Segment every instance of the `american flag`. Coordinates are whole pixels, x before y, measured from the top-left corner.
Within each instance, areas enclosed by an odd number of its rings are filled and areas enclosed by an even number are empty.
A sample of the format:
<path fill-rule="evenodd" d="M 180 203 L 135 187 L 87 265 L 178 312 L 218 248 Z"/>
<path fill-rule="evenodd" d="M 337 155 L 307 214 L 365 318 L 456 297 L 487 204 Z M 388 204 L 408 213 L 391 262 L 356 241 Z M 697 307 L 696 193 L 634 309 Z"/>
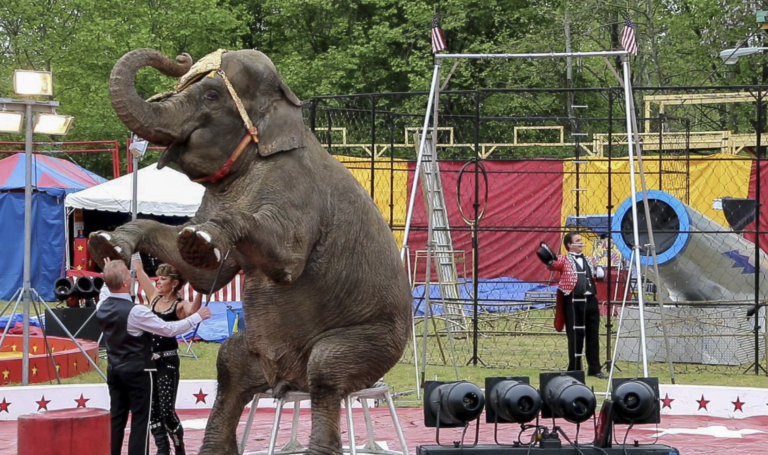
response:
<path fill-rule="evenodd" d="M 436 53 L 445 49 L 446 49 L 446 43 L 444 34 L 441 28 L 438 20 L 436 16 L 433 16 L 433 19 L 431 32 L 431 36 L 432 52 Z"/>
<path fill-rule="evenodd" d="M 627 15 L 621 37 L 621 45 L 624 50 L 634 55 L 637 55 L 638 48 L 637 46 L 634 29 L 629 15 Z"/>

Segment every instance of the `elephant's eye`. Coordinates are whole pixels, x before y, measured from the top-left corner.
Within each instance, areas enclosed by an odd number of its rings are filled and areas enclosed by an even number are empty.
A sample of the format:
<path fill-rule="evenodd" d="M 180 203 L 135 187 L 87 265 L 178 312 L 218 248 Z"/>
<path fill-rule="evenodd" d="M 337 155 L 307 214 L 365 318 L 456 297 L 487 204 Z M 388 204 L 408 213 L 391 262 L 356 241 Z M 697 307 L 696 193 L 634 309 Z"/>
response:
<path fill-rule="evenodd" d="M 213 90 L 209 90 L 205 92 L 204 96 L 204 100 L 207 101 L 217 101 L 219 98 L 219 94 L 217 91 Z"/>

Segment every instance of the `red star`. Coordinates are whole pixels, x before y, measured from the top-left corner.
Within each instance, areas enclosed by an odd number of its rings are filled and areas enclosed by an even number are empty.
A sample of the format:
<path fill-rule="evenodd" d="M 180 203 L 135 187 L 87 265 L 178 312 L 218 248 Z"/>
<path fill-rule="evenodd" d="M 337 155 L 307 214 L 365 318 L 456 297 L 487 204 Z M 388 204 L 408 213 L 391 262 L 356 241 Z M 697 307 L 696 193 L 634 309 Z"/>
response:
<path fill-rule="evenodd" d="M 743 408 L 742 408 L 745 403 L 746 402 L 741 402 L 739 396 L 737 396 L 737 400 L 734 402 L 731 403 L 734 405 L 734 412 L 737 411 L 737 410 L 742 412 L 743 414 Z"/>
<path fill-rule="evenodd" d="M 701 399 L 699 400 L 695 400 L 699 403 L 699 407 L 698 410 L 704 409 L 707 410 L 707 404 L 711 401 L 709 400 L 705 400 L 702 393 Z"/>
<path fill-rule="evenodd" d="M 208 395 L 204 393 L 203 393 L 201 388 L 200 388 L 198 393 L 192 395 L 196 397 L 196 403 L 197 403 L 201 402 L 206 403 L 205 398 Z"/>
<path fill-rule="evenodd" d="M 83 397 L 83 394 L 81 393 L 80 397 L 81 398 L 73 400 L 77 402 L 77 408 L 86 408 L 86 402 L 90 400 L 88 399 Z"/>
<path fill-rule="evenodd" d="M 666 407 L 671 409 L 671 403 L 675 400 L 671 398 L 669 398 L 668 394 L 665 394 L 665 397 L 662 399 L 661 400 L 663 404 L 662 409 Z"/>
<path fill-rule="evenodd" d="M 38 411 L 42 409 L 47 410 L 47 404 L 50 403 L 51 400 L 46 400 L 44 396 L 44 394 L 41 398 L 41 400 L 35 402 L 38 404 Z"/>
<path fill-rule="evenodd" d="M 1 403 L 0 401 L 0 412 L 4 411 L 8 413 L 9 413 L 9 407 L 12 403 L 6 401 L 5 396 L 2 401 Z"/>

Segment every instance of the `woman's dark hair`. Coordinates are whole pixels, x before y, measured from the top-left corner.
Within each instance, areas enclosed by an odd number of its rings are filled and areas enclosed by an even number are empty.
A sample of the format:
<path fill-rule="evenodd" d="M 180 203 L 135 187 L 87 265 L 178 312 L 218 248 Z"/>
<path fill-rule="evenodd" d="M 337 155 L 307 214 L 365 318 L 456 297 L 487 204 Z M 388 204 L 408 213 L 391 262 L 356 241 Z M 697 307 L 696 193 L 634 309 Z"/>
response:
<path fill-rule="evenodd" d="M 156 272 L 156 276 L 165 276 L 169 277 L 173 280 L 177 280 L 178 282 L 177 286 L 171 292 L 178 293 L 181 289 L 186 283 L 186 280 L 181 276 L 177 269 L 169 264 L 163 263 L 158 266 Z"/>

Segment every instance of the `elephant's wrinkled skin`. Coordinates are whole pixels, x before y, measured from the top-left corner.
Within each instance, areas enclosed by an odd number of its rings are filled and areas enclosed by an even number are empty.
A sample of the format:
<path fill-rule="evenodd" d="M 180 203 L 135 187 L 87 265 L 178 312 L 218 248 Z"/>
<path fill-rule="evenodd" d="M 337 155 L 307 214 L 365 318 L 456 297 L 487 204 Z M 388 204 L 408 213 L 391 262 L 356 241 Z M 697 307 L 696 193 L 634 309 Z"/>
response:
<path fill-rule="evenodd" d="M 229 282 L 240 269 L 246 274 L 242 299 L 247 329 L 223 343 L 217 360 L 218 390 L 200 454 L 237 454 L 235 432 L 241 412 L 254 393 L 272 388 L 279 394 L 294 389 L 309 391 L 312 399 L 312 428 L 309 453 L 340 454 L 339 403 L 346 394 L 372 385 L 398 361 L 408 340 L 411 294 L 393 236 L 368 194 L 342 165 L 326 152 L 303 123 L 299 100 L 281 81 L 271 61 L 259 51 L 246 50 L 224 53 L 221 66 L 259 132 L 260 142 L 249 144 L 228 175 L 216 183 L 204 183 L 206 191 L 197 214 L 182 228 L 139 219 L 111 231 L 90 234 L 89 249 L 100 265 L 105 257 L 128 259 L 132 252 L 148 253 L 178 268 L 196 289 L 206 292 Z M 205 76 L 183 90 L 157 102 L 144 102 L 133 87 L 137 69 L 148 65 L 177 78 L 189 68 L 189 56 L 172 61 L 157 52 L 144 49 L 127 53 L 113 69 L 110 87 L 114 108 L 125 125 L 144 138 L 167 147 L 158 166 L 173 163 L 193 180 L 214 174 L 223 166 L 247 131 L 220 74 Z"/>

